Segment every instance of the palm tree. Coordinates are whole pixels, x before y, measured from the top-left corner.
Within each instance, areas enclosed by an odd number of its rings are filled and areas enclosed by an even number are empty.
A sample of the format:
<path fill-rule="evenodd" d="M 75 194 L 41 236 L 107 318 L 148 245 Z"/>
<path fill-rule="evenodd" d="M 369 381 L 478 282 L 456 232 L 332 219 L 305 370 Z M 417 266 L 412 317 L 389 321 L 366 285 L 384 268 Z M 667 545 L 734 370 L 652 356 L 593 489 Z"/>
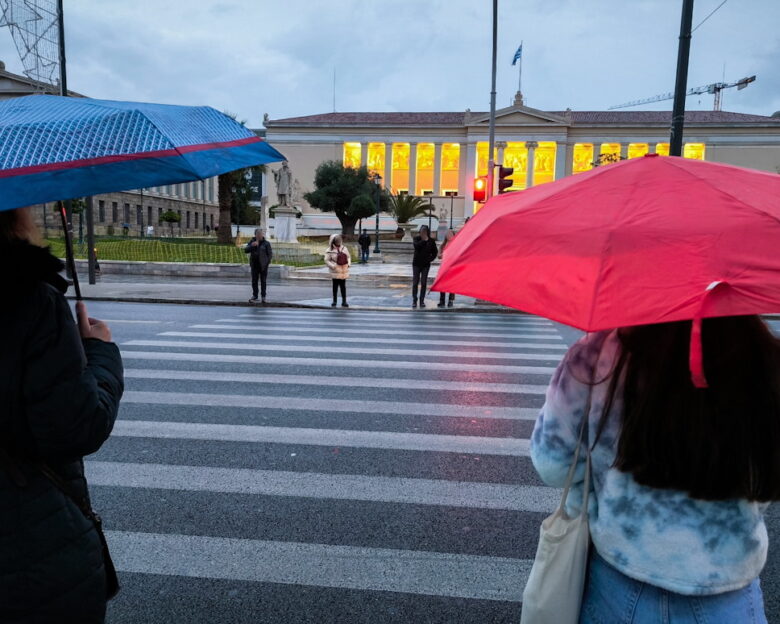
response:
<path fill-rule="evenodd" d="M 408 223 L 415 218 L 421 216 L 426 216 L 429 210 L 434 213 L 436 209 L 421 197 L 405 194 L 398 194 L 396 195 L 391 195 L 391 211 L 395 217 L 397 223 Z"/>

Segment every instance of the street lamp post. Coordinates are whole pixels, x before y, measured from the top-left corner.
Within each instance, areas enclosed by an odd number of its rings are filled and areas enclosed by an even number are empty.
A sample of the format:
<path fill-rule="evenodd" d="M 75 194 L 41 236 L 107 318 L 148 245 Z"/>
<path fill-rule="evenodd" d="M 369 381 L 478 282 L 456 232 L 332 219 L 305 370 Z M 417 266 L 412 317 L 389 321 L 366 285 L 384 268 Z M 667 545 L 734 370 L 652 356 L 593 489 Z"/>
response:
<path fill-rule="evenodd" d="M 376 210 L 375 233 L 375 246 L 373 252 L 375 254 L 380 254 L 379 229 L 380 200 L 381 190 L 381 183 L 382 177 L 378 174 L 374 175 L 374 180 L 377 189 Z"/>
<path fill-rule="evenodd" d="M 453 222 L 454 200 L 454 194 L 451 193 L 450 196 L 451 200 L 450 213 L 450 220 L 449 229 L 452 230 L 453 228 Z"/>
<path fill-rule="evenodd" d="M 429 202 L 428 223 L 428 228 L 429 234 L 430 234 L 432 223 L 432 212 L 433 208 L 432 203 L 432 196 L 433 195 L 429 196 Z"/>

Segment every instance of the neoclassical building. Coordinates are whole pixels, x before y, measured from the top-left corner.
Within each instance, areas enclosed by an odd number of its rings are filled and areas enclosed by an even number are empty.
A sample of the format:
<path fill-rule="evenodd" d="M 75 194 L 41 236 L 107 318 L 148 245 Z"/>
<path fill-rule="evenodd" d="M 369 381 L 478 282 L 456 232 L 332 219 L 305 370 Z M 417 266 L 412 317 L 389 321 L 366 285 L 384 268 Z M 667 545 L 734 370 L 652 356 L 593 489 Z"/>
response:
<path fill-rule="evenodd" d="M 473 199 L 473 181 L 487 172 L 489 114 L 466 112 L 390 113 L 329 113 L 265 121 L 268 141 L 287 156 L 300 189 L 296 200 L 310 226 L 317 224 L 319 212 L 306 204 L 301 195 L 312 188 L 315 169 L 324 160 L 342 160 L 349 166 L 365 165 L 382 177 L 382 184 L 394 192 L 430 195 L 440 214 L 458 224 L 481 207 Z M 496 161 L 514 169 L 512 190 L 520 190 L 591 169 L 602 153 L 633 159 L 646 153 L 668 154 L 671 113 L 663 111 L 541 111 L 523 105 L 521 96 L 516 98 L 514 105 L 496 112 Z M 685 119 L 684 156 L 738 165 L 780 173 L 780 114 L 765 116 L 718 111 L 688 111 Z M 274 189 L 272 180 L 264 188 Z"/>

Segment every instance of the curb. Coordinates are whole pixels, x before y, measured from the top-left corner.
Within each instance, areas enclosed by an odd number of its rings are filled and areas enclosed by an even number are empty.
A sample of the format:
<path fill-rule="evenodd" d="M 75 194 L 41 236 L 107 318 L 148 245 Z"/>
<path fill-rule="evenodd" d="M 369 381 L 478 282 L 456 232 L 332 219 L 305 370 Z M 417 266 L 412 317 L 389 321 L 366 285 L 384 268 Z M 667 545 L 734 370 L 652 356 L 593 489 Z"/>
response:
<path fill-rule="evenodd" d="M 118 302 L 123 303 L 173 304 L 186 305 L 213 306 L 260 308 L 288 308 L 336 310 L 345 311 L 341 306 L 334 308 L 329 305 L 315 305 L 292 302 L 272 302 L 264 304 L 256 304 L 240 301 L 181 299 L 173 299 L 153 297 L 119 297 L 97 296 L 83 296 L 84 301 Z M 526 313 L 511 308 L 478 306 L 466 308 L 427 308 L 422 310 L 403 307 L 377 306 L 350 306 L 346 310 L 406 312 L 411 314 L 420 313 L 455 314 L 471 313 L 514 314 L 526 315 Z M 66 299 L 75 300 L 76 296 L 66 295 Z"/>

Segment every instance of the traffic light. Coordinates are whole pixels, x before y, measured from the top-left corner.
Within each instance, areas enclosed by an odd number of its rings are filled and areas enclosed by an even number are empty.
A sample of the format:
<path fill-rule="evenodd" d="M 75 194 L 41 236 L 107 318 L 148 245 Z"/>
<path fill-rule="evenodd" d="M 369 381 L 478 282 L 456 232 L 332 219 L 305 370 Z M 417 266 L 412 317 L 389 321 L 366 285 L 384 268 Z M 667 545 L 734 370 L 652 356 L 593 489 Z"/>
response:
<path fill-rule="evenodd" d="M 510 167 L 498 166 L 498 193 L 501 194 L 506 192 L 513 185 L 513 181 L 510 177 L 513 173 L 514 169 Z"/>
<path fill-rule="evenodd" d="M 474 181 L 474 201 L 479 202 L 486 202 L 487 186 L 487 176 L 482 176 L 480 177 L 476 177 Z"/>

